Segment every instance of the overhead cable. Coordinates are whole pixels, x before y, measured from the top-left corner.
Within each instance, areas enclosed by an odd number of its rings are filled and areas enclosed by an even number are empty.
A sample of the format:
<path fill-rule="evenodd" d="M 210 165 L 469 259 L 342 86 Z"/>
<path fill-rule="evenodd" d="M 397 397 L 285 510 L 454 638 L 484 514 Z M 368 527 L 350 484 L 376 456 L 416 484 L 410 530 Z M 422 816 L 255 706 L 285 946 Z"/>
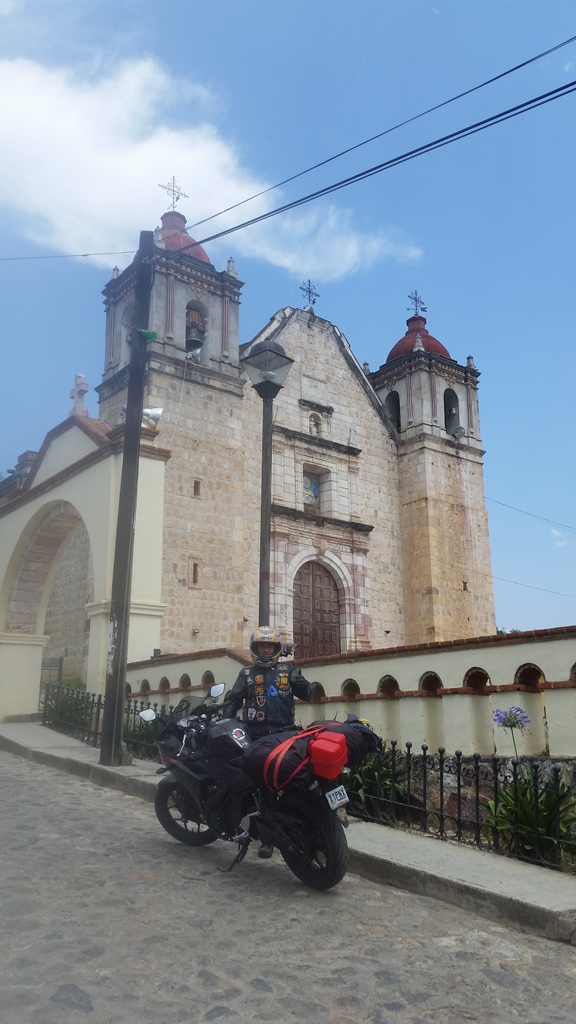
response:
<path fill-rule="evenodd" d="M 516 507 L 486 496 L 486 500 L 522 514 L 559 528 L 572 533 L 576 533 L 576 527 L 563 524 Z"/>
<path fill-rule="evenodd" d="M 179 253 L 185 253 L 187 249 L 194 248 L 259 223 L 373 176 L 486 129 L 570 94 L 576 90 L 576 79 L 569 83 L 477 122 L 374 166 L 258 216 L 199 240 L 191 240 L 190 244 L 177 249 Z M 101 253 L 62 254 L 50 256 L 14 257 L 0 257 L 0 261 L 35 259 L 64 258 L 85 258 L 91 256 L 132 254 L 136 250 Z"/>
<path fill-rule="evenodd" d="M 195 228 L 237 208 L 340 158 L 413 122 L 485 87 L 511 74 L 576 41 L 576 35 L 526 60 L 505 71 L 498 74 L 473 87 L 464 91 L 390 127 L 315 164 L 265 189 L 218 212 L 189 225 L 190 228 Z"/>
<path fill-rule="evenodd" d="M 201 239 L 179 249 L 178 252 L 185 252 L 187 248 L 201 245 L 262 222 L 281 213 L 288 211 L 361 181 L 420 156 L 455 142 L 565 96 L 576 90 L 576 79 L 565 85 L 538 96 L 428 143 L 316 191 L 237 225 Z"/>

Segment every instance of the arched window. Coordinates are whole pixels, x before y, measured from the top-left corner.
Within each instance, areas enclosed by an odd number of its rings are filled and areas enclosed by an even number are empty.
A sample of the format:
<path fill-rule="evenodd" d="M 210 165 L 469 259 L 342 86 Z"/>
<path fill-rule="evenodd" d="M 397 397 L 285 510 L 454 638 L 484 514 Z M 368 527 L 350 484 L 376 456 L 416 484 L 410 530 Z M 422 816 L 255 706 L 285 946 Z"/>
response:
<path fill-rule="evenodd" d="M 399 431 L 401 430 L 400 403 L 399 393 L 393 390 L 386 398 L 384 403 L 385 413 L 395 428 Z"/>
<path fill-rule="evenodd" d="M 149 681 L 147 679 L 143 679 L 140 685 L 140 692 L 144 694 L 148 694 L 149 693 L 151 688 L 150 685 Z"/>
<path fill-rule="evenodd" d="M 394 697 L 400 689 L 397 681 L 392 675 L 386 675 L 380 679 L 377 689 L 377 694 L 380 696 Z"/>
<path fill-rule="evenodd" d="M 132 331 L 134 324 L 134 319 L 135 307 L 133 303 L 128 303 L 125 307 L 122 318 L 122 330 L 126 343 L 130 344 L 132 339 Z"/>
<path fill-rule="evenodd" d="M 167 693 L 170 689 L 170 685 L 169 681 L 167 677 L 162 677 L 159 684 L 159 691 L 163 693 Z"/>
<path fill-rule="evenodd" d="M 514 683 L 528 686 L 532 691 L 537 691 L 540 682 L 544 680 L 544 675 L 541 670 L 537 665 L 528 663 L 519 667 L 515 675 Z"/>
<path fill-rule="evenodd" d="M 360 694 L 360 688 L 358 683 L 353 679 L 348 679 L 343 682 L 341 690 L 342 696 L 345 700 L 354 700 L 355 696 Z"/>
<path fill-rule="evenodd" d="M 485 692 L 486 686 L 490 684 L 490 678 L 487 672 L 483 669 L 474 667 L 467 672 L 464 678 L 463 685 L 473 689 L 479 693 Z"/>
<path fill-rule="evenodd" d="M 189 690 L 191 687 L 191 682 L 190 678 L 188 674 L 184 674 L 180 679 L 179 684 L 179 688 L 185 690 Z"/>
<path fill-rule="evenodd" d="M 194 301 L 190 301 L 187 305 L 186 310 L 185 348 L 187 353 L 194 355 L 198 358 L 205 340 L 207 319 L 198 303 Z"/>
<path fill-rule="evenodd" d="M 211 671 L 207 670 L 203 674 L 201 682 L 203 687 L 210 689 L 214 685 L 215 681 L 214 675 Z"/>
<path fill-rule="evenodd" d="M 459 403 L 458 397 L 453 389 L 448 388 L 444 393 L 444 408 L 445 428 L 448 433 L 454 436 L 456 431 L 458 432 L 460 426 Z"/>
<path fill-rule="evenodd" d="M 441 679 L 436 673 L 428 672 L 423 675 L 420 681 L 419 690 L 436 695 L 443 685 Z"/>
<path fill-rule="evenodd" d="M 576 663 L 575 663 L 570 670 L 569 679 L 572 681 L 576 681 Z"/>
<path fill-rule="evenodd" d="M 127 682 L 125 685 L 125 697 L 129 697 L 131 695 L 132 691 L 130 684 Z"/>
<path fill-rule="evenodd" d="M 322 684 L 318 682 L 312 683 L 313 689 L 313 695 L 311 699 L 311 703 L 320 703 L 321 698 L 325 697 L 325 690 Z"/>

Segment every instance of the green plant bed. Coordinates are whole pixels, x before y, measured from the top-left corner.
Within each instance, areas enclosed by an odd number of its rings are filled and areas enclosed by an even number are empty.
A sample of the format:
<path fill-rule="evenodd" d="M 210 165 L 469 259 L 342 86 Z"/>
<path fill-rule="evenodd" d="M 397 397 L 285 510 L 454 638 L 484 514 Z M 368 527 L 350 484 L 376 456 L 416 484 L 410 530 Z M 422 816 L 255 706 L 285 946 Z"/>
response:
<path fill-rule="evenodd" d="M 483 802 L 484 816 L 483 824 L 485 833 L 494 847 L 504 846 L 504 852 L 550 865 L 561 866 L 573 870 L 576 858 L 576 787 L 567 785 L 557 777 L 540 778 L 531 763 L 514 767 L 515 777 L 495 798 Z"/>
<path fill-rule="evenodd" d="M 407 794 L 406 771 L 403 760 L 396 755 L 393 762 L 392 752 L 387 750 L 384 743 L 382 752 L 372 754 L 360 765 L 352 769 L 349 784 L 349 794 L 350 798 L 349 809 L 351 813 L 381 821 L 393 823 L 397 817 L 395 803 L 405 803 Z"/>
<path fill-rule="evenodd" d="M 59 728 L 65 732 L 78 730 L 85 731 L 90 727 L 92 715 L 92 698 L 73 688 L 66 685 L 47 687 L 44 708 L 44 719 L 47 723 Z"/>
<path fill-rule="evenodd" d="M 138 759 L 151 760 L 159 760 L 156 748 L 156 742 L 159 735 L 166 726 L 165 720 L 159 718 L 151 722 L 137 721 L 132 721 L 124 725 L 123 732 L 123 739 L 132 755 Z"/>
<path fill-rule="evenodd" d="M 73 678 L 63 680 L 62 685 L 63 686 L 69 689 L 84 691 L 86 690 L 86 685 L 80 677 L 71 677 Z"/>

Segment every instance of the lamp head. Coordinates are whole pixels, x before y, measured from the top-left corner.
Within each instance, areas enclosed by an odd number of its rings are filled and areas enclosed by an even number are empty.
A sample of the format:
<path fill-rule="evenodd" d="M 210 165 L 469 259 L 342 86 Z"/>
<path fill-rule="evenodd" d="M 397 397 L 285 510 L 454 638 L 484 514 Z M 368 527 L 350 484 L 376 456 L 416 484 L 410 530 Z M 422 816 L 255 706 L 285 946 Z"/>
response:
<path fill-rule="evenodd" d="M 254 388 L 262 397 L 266 397 L 269 391 L 273 390 L 275 395 L 283 387 L 285 380 L 294 360 L 287 356 L 282 346 L 276 342 L 268 340 L 256 344 L 251 349 L 248 355 L 241 359 L 240 366 L 247 374 L 251 381 Z"/>

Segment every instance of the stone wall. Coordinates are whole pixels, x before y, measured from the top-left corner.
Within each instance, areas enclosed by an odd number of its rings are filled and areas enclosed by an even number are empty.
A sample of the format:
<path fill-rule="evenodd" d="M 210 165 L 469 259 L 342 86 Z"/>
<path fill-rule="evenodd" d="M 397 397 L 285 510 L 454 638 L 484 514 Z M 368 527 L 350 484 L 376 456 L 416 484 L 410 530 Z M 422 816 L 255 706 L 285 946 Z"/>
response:
<path fill-rule="evenodd" d="M 86 617 L 85 606 L 93 597 L 93 569 L 89 538 L 85 527 L 82 522 L 72 535 L 58 562 L 47 606 L 44 629 L 49 638 L 44 653 L 45 658 L 64 658 L 63 669 L 63 681 L 78 678 L 86 683 L 86 664 L 88 653 L 89 623 Z"/>
<path fill-rule="evenodd" d="M 404 533 L 406 557 L 405 587 L 407 620 L 407 642 L 440 641 L 471 635 L 489 635 L 495 631 L 495 625 L 487 515 L 485 509 L 481 454 L 474 450 L 427 436 L 400 448 L 401 497 L 402 505 L 401 519 Z"/>
<path fill-rule="evenodd" d="M 272 615 L 276 626 L 291 635 L 294 576 L 302 563 L 312 558 L 321 561 L 335 577 L 345 602 L 342 633 L 342 650 L 381 645 L 389 635 L 396 643 L 405 642 L 398 477 L 396 446 L 362 383 L 363 377 L 344 337 L 331 324 L 308 313 L 289 309 L 280 315 L 256 341 L 271 333 L 295 362 L 274 405 L 273 488 L 274 517 L 272 531 L 273 580 Z M 243 412 L 246 459 L 246 606 L 252 623 L 257 599 L 255 583 L 259 529 L 262 402 L 251 388 L 246 390 Z M 303 472 L 312 471 L 321 478 L 321 502 L 318 516 L 294 517 L 293 512 L 305 513 Z"/>
<path fill-rule="evenodd" d="M 242 646 L 244 638 L 243 607 L 244 561 L 244 453 L 241 419 L 241 387 L 239 382 L 185 362 L 162 362 L 154 358 L 148 380 L 147 394 L 150 405 L 163 408 L 158 443 L 170 449 L 172 454 L 166 466 L 164 493 L 162 595 L 167 607 L 161 626 L 161 648 L 164 654 L 224 645 Z"/>

